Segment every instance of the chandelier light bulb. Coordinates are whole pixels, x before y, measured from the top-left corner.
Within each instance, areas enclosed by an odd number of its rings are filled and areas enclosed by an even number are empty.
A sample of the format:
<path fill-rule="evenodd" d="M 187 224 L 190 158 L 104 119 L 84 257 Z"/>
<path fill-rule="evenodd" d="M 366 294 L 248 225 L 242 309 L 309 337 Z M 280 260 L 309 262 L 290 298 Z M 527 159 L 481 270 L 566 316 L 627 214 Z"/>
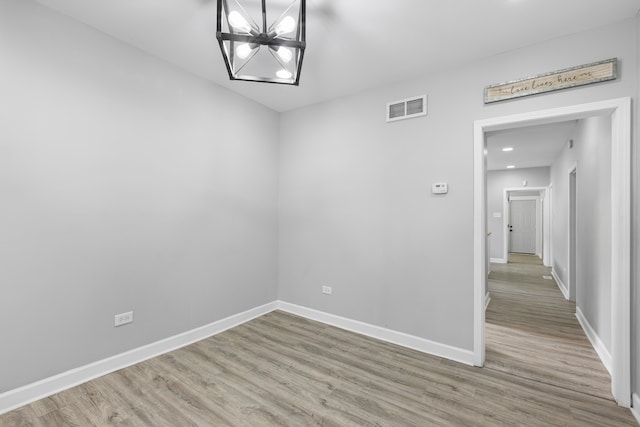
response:
<path fill-rule="evenodd" d="M 282 79 L 289 79 L 292 77 L 292 73 L 284 69 L 281 69 L 276 73 L 277 77 L 281 78 Z"/>
<path fill-rule="evenodd" d="M 237 46 L 236 51 L 237 56 L 242 59 L 246 59 L 251 53 L 253 49 L 251 47 L 248 43 L 244 43 Z"/>
<path fill-rule="evenodd" d="M 283 62 L 288 63 L 292 60 L 293 56 L 293 54 L 291 50 L 285 47 L 280 47 L 277 51 L 277 53 L 279 57 Z"/>
<path fill-rule="evenodd" d="M 294 31 L 296 27 L 296 23 L 294 19 L 290 16 L 287 16 L 279 22 L 275 29 L 276 34 L 279 36 L 285 34 L 290 33 Z"/>
<path fill-rule="evenodd" d="M 239 31 L 247 33 L 250 33 L 251 27 L 247 21 L 239 12 L 234 10 L 228 16 L 228 21 L 230 26 Z"/>

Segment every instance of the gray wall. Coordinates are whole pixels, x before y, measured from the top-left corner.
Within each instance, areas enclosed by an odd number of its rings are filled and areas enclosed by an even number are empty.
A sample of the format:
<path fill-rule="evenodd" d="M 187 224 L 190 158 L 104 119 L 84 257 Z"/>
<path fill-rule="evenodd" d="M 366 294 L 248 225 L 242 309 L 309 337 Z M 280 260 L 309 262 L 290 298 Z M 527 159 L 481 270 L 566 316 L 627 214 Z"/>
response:
<path fill-rule="evenodd" d="M 554 208 L 553 231 L 554 254 L 553 269 L 568 288 L 569 286 L 567 273 L 568 265 L 568 173 L 573 164 L 577 165 L 577 194 L 576 281 L 577 285 L 576 298 L 577 305 L 603 342 L 607 349 L 611 352 L 611 178 L 611 117 L 595 117 L 579 121 L 574 136 L 574 148 L 570 149 L 566 145 L 558 159 L 551 167 L 551 181 L 553 185 L 553 204 Z"/>
<path fill-rule="evenodd" d="M 574 141 L 574 149 L 569 149 L 569 144 L 567 143 L 554 163 L 551 168 L 551 182 L 553 186 L 552 199 L 553 213 L 552 226 L 553 228 L 551 237 L 553 246 L 553 252 L 552 267 L 557 276 L 562 282 L 561 286 L 565 287 L 568 292 L 569 288 L 568 275 L 568 251 L 569 221 L 568 217 L 569 213 L 569 185 L 568 170 L 577 163 L 578 135 L 585 122 L 579 121 L 575 132 L 571 137 Z M 583 170 L 579 175 L 582 177 Z"/>
<path fill-rule="evenodd" d="M 631 19 L 613 25 L 495 56 L 398 84 L 289 112 L 281 115 L 280 187 L 279 294 L 283 300 L 400 331 L 467 350 L 473 348 L 473 120 L 634 95 L 636 91 L 636 21 Z M 483 88 L 490 84 L 587 63 L 613 57 L 620 58 L 620 76 L 616 81 L 484 106 Z M 386 102 L 425 93 L 429 95 L 429 116 L 388 124 L 383 120 Z M 447 196 L 437 197 L 430 194 L 430 184 L 441 181 L 448 182 L 451 190 Z M 321 294 L 321 285 L 333 285 L 333 296 Z"/>
<path fill-rule="evenodd" d="M 3 203 L 0 212 L 0 392 L 147 344 L 277 299 L 277 158 L 278 116 L 272 111 L 189 75 L 30 1 L 3 0 L 0 4 L 0 195 Z M 134 309 L 134 324 L 114 329 L 113 315 Z"/>
<path fill-rule="evenodd" d="M 493 213 L 498 212 L 503 213 L 504 188 L 523 188 L 523 181 L 527 180 L 527 187 L 547 187 L 550 182 L 550 167 L 541 167 L 539 168 L 528 168 L 511 170 L 487 171 L 487 231 L 492 233 L 489 239 L 490 243 L 490 258 L 495 258 L 502 259 L 504 255 L 504 239 L 503 218 L 494 218 Z"/>

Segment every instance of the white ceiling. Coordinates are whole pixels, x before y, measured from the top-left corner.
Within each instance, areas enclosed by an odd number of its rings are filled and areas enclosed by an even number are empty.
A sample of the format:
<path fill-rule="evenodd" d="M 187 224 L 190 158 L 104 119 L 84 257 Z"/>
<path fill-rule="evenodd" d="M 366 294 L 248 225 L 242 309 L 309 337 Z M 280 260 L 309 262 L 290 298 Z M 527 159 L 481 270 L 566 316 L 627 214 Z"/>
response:
<path fill-rule="evenodd" d="M 418 76 L 440 69 L 565 35 L 601 26 L 634 16 L 640 7 L 640 0 L 395 0 L 391 1 L 353 0 L 307 0 L 307 46 L 299 87 L 229 81 L 215 36 L 216 0 L 38 0 L 38 2 L 148 52 L 278 111 L 284 111 Z"/>
<path fill-rule="evenodd" d="M 562 122 L 550 124 L 517 128 L 486 133 L 487 151 L 487 170 L 500 170 L 505 169 L 512 164 L 517 169 L 550 166 L 558 157 L 562 149 L 567 143 L 577 125 L 577 120 Z M 513 148 L 513 151 L 507 152 L 502 151 L 506 147 Z"/>

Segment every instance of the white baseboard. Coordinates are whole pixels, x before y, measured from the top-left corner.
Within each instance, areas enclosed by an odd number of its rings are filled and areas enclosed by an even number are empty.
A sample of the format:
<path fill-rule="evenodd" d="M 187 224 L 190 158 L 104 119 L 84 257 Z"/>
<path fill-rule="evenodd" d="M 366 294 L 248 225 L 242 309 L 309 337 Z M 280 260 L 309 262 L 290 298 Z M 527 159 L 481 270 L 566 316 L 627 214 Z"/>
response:
<path fill-rule="evenodd" d="M 491 300 L 491 297 L 489 292 L 487 292 L 485 296 L 485 312 Z"/>
<path fill-rule="evenodd" d="M 411 335 L 358 321 L 342 317 L 281 301 L 278 301 L 278 309 L 293 314 L 353 332 L 412 349 L 465 364 L 473 366 L 473 351 L 462 349 Z"/>
<path fill-rule="evenodd" d="M 570 300 L 569 290 L 556 273 L 555 270 L 552 269 L 551 273 L 559 288 L 566 300 Z"/>
<path fill-rule="evenodd" d="M 280 301 L 275 301 L 192 330 L 83 366 L 53 376 L 0 394 L 0 415 L 46 397 L 118 370 L 166 353 L 210 337 L 261 316 L 277 309 L 340 328 L 433 355 L 445 358 L 473 366 L 473 352 L 422 338 L 307 308 Z"/>
<path fill-rule="evenodd" d="M 490 258 L 490 262 L 492 263 L 503 264 L 507 264 L 508 262 L 508 260 L 503 258 Z"/>
<path fill-rule="evenodd" d="M 632 406 L 631 411 L 637 422 L 640 424 L 640 397 L 637 393 L 633 393 L 632 398 Z"/>
<path fill-rule="evenodd" d="M 585 333 L 602 362 L 605 367 L 611 376 L 612 368 L 611 369 L 612 364 L 611 355 L 600 338 L 596 332 L 592 327 L 584 315 L 579 307 L 576 307 L 576 316 Z"/>
<path fill-rule="evenodd" d="M 0 394 L 0 415 L 7 412 L 59 392 L 115 371 L 188 345 L 217 334 L 270 312 L 277 308 L 277 302 L 272 302 L 183 333 L 98 361 L 39 381 L 16 389 L 5 392 Z"/>

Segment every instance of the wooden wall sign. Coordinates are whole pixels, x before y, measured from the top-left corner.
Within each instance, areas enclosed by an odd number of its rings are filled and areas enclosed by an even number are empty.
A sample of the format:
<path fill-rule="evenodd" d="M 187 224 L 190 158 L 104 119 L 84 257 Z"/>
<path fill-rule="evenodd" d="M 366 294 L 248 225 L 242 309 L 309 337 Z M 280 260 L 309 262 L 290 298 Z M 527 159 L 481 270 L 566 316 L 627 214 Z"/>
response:
<path fill-rule="evenodd" d="M 484 99 L 485 104 L 521 97 L 579 86 L 605 81 L 617 79 L 617 58 L 606 60 L 548 73 L 499 84 L 492 85 L 485 88 Z"/>

